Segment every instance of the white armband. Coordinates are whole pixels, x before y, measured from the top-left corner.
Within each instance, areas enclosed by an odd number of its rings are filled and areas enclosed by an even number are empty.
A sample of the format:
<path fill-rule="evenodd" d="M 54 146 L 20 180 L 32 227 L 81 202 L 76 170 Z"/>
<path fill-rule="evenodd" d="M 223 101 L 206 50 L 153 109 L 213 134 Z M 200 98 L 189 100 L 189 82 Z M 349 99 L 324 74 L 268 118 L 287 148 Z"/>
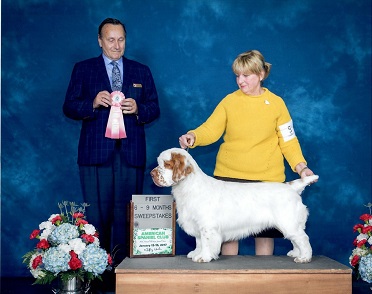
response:
<path fill-rule="evenodd" d="M 293 126 L 293 122 L 292 120 L 284 124 L 279 126 L 279 129 L 283 138 L 284 142 L 286 142 L 296 137 L 295 132 Z"/>

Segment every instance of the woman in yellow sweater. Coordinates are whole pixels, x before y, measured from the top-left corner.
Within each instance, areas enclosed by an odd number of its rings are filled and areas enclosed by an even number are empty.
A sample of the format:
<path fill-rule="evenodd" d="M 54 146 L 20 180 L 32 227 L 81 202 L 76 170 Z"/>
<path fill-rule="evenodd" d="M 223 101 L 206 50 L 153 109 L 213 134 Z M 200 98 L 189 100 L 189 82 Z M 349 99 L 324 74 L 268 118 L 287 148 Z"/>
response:
<path fill-rule="evenodd" d="M 284 157 L 292 169 L 302 177 L 313 175 L 303 156 L 299 142 L 295 134 L 291 117 L 284 102 L 281 98 L 262 86 L 264 80 L 269 76 L 271 65 L 265 61 L 263 56 L 258 50 L 251 50 L 238 55 L 232 66 L 233 71 L 236 75 L 236 81 L 239 89 L 225 97 L 218 105 L 212 114 L 201 126 L 182 135 L 179 139 L 180 146 L 183 148 L 209 145 L 215 142 L 223 135 L 223 142 L 220 146 L 215 165 L 214 176 L 219 180 L 244 182 L 255 181 L 284 182 L 285 178 Z M 256 255 L 272 255 L 274 250 L 274 237 L 284 237 L 277 229 L 270 229 L 255 236 L 255 249 Z M 221 255 L 238 255 L 238 241 L 230 241 L 223 244 L 221 250 Z"/>

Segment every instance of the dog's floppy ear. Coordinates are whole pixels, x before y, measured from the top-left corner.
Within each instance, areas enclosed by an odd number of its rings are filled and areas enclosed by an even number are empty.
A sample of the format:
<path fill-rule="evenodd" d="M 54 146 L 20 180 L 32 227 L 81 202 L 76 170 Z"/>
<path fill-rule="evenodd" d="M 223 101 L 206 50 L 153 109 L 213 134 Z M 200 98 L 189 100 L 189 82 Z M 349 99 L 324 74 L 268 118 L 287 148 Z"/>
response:
<path fill-rule="evenodd" d="M 189 166 L 185 167 L 185 156 L 178 153 L 172 153 L 171 158 L 172 163 L 173 161 L 173 172 L 172 179 L 174 182 L 178 182 L 182 177 L 182 176 L 186 176 L 192 172 L 193 170 L 191 166 Z"/>

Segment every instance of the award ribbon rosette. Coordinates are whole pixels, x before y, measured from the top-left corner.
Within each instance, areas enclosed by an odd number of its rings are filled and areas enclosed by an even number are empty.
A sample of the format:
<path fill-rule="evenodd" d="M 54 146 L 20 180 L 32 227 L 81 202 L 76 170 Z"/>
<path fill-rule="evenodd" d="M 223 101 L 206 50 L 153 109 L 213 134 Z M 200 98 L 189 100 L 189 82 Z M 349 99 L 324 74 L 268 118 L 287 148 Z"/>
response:
<path fill-rule="evenodd" d="M 106 129 L 105 137 L 115 139 L 127 138 L 124 123 L 123 114 L 121 108 L 121 103 L 125 98 L 124 94 L 119 91 L 115 91 L 111 93 L 112 104 Z"/>

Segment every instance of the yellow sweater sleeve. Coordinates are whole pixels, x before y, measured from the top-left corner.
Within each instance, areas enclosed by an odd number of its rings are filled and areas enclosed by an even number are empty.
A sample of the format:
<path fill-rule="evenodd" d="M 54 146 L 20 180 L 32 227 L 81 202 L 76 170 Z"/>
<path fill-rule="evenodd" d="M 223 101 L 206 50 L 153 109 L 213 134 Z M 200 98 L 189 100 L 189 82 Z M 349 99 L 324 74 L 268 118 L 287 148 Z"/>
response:
<path fill-rule="evenodd" d="M 195 142 L 192 148 L 199 146 L 204 146 L 209 145 L 215 142 L 220 139 L 224 132 L 226 128 L 227 118 L 225 110 L 222 103 L 219 103 L 209 118 L 200 126 L 196 129 L 188 131 L 194 133 L 196 138 Z"/>
<path fill-rule="evenodd" d="M 296 165 L 303 161 L 306 165 L 305 157 L 304 159 L 301 148 L 293 126 L 293 122 L 291 118 L 288 110 L 283 100 L 281 99 L 277 101 L 280 116 L 279 116 L 277 125 L 276 129 L 280 148 L 285 158 L 293 171 L 295 171 Z"/>

